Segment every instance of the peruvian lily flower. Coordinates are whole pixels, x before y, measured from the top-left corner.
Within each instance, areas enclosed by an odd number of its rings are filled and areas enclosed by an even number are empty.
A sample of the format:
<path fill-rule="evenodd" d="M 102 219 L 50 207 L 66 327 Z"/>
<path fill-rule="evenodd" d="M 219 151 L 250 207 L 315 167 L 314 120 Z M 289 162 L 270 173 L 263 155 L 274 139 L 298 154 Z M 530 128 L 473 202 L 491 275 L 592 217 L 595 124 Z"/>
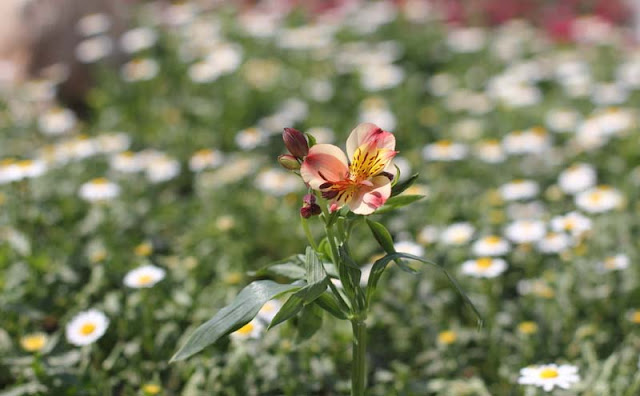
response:
<path fill-rule="evenodd" d="M 395 168 L 392 163 L 392 159 L 396 156 L 394 135 L 370 123 L 364 123 L 357 126 L 351 133 L 346 143 L 348 156 L 338 147 L 330 144 L 317 144 L 311 147 L 301 166 L 300 173 L 304 181 L 313 189 L 319 191 L 324 198 L 330 200 L 330 210 L 334 211 L 346 205 L 356 214 L 368 215 L 383 205 L 391 194 L 391 182 L 395 174 Z"/>

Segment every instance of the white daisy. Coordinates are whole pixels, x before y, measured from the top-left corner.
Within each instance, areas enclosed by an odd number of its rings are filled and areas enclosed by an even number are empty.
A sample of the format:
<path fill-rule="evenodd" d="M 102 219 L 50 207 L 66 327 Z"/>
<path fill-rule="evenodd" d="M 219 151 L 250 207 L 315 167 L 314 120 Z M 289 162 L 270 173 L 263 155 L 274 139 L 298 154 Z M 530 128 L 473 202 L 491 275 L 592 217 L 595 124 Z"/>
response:
<path fill-rule="evenodd" d="M 428 145 L 423 148 L 422 153 L 424 159 L 432 161 L 454 161 L 463 159 L 467 156 L 468 149 L 466 145 L 445 140 L 442 140 Z"/>
<path fill-rule="evenodd" d="M 558 184 L 561 190 L 568 194 L 575 194 L 592 187 L 596 184 L 596 172 L 593 166 L 583 163 L 579 163 L 569 167 L 561 172 L 558 178 Z"/>
<path fill-rule="evenodd" d="M 147 179 L 153 183 L 161 183 L 170 180 L 179 175 L 181 167 L 178 161 L 165 155 L 159 155 L 151 158 L 145 165 L 145 171 Z"/>
<path fill-rule="evenodd" d="M 131 143 L 130 137 L 125 133 L 120 132 L 118 133 L 112 133 L 102 134 L 96 137 L 96 146 L 98 150 L 102 153 L 107 154 L 111 154 L 121 152 L 128 149 Z"/>
<path fill-rule="evenodd" d="M 630 260 L 628 256 L 624 254 L 617 254 L 617 255 L 606 257 L 598 266 L 601 271 L 606 272 L 618 270 L 622 270 L 628 268 L 630 263 Z"/>
<path fill-rule="evenodd" d="M 498 140 L 486 140 L 478 143 L 474 148 L 475 155 L 481 160 L 488 163 L 500 163 L 506 160 L 507 156 Z"/>
<path fill-rule="evenodd" d="M 43 113 L 38 120 L 38 125 L 41 132 L 46 135 L 59 135 L 67 133 L 73 129 L 77 122 L 76 114 L 69 109 L 58 107 L 52 107 Z"/>
<path fill-rule="evenodd" d="M 150 264 L 141 266 L 130 271 L 125 276 L 123 282 L 127 287 L 134 288 L 149 288 L 153 286 L 164 278 L 166 273 L 165 270 L 159 267 Z"/>
<path fill-rule="evenodd" d="M 101 13 L 95 13 L 86 15 L 80 18 L 76 24 L 76 29 L 78 33 L 82 36 L 86 37 L 101 34 L 106 32 L 110 29 L 111 25 L 111 18 L 107 14 Z"/>
<path fill-rule="evenodd" d="M 579 237 L 592 229 L 592 220 L 578 212 L 573 211 L 563 216 L 553 217 L 550 222 L 552 230 L 556 232 L 568 232 L 574 237 Z"/>
<path fill-rule="evenodd" d="M 262 334 L 265 328 L 265 326 L 261 320 L 255 318 L 248 323 L 230 334 L 230 337 L 234 340 L 240 341 L 250 339 L 255 339 L 259 338 Z"/>
<path fill-rule="evenodd" d="M 259 146 L 263 145 L 266 141 L 267 137 L 267 132 L 259 128 L 252 127 L 241 130 L 237 133 L 235 137 L 235 142 L 239 148 L 246 151 L 251 150 Z"/>
<path fill-rule="evenodd" d="M 477 256 L 499 256 L 504 255 L 510 251 L 510 245 L 508 241 L 498 236 L 494 235 L 490 235 L 479 239 L 472 244 L 472 252 Z"/>
<path fill-rule="evenodd" d="M 568 389 L 574 384 L 579 382 L 580 378 L 578 374 L 578 370 L 576 366 L 568 365 L 544 364 L 546 365 L 533 366 L 521 369 L 518 383 L 525 385 L 532 385 L 543 388 L 547 392 L 551 391 L 555 386 L 563 389 Z"/>
<path fill-rule="evenodd" d="M 570 237 L 566 234 L 562 233 L 549 233 L 544 237 L 538 241 L 537 246 L 538 250 L 543 253 L 559 253 L 565 250 L 571 246 L 572 241 Z"/>
<path fill-rule="evenodd" d="M 120 38 L 120 47 L 127 53 L 135 53 L 152 47 L 157 42 L 157 33 L 153 29 L 146 27 L 138 27 L 125 32 Z"/>
<path fill-rule="evenodd" d="M 295 175 L 293 173 L 278 169 L 269 169 L 259 173 L 256 178 L 255 183 L 257 188 L 269 194 L 276 196 L 282 196 L 295 191 L 299 190 L 301 186 L 299 178 Z"/>
<path fill-rule="evenodd" d="M 554 132 L 569 132 L 574 130 L 577 126 L 581 119 L 580 115 L 577 111 L 569 109 L 553 109 L 548 112 L 545 119 L 547 127 Z"/>
<path fill-rule="evenodd" d="M 111 169 L 124 173 L 135 173 L 143 170 L 144 164 L 139 155 L 130 151 L 124 151 L 126 152 L 119 153 L 115 155 L 110 158 L 110 165 Z"/>
<path fill-rule="evenodd" d="M 394 243 L 394 247 L 397 252 L 410 254 L 415 256 L 422 257 L 424 254 L 424 247 L 417 243 L 409 240 L 398 241 L 398 242 Z"/>
<path fill-rule="evenodd" d="M 612 187 L 606 186 L 598 186 L 582 192 L 575 196 L 575 204 L 581 209 L 589 213 L 600 213 L 609 211 L 621 205 L 623 201 L 623 197 L 621 193 Z"/>
<path fill-rule="evenodd" d="M 94 63 L 110 55 L 113 49 L 113 42 L 108 36 L 102 35 L 89 38 L 82 41 L 75 47 L 75 55 L 78 61 L 85 63 Z"/>
<path fill-rule="evenodd" d="M 79 192 L 79 196 L 83 199 L 90 202 L 98 202 L 110 200 L 116 198 L 120 192 L 120 187 L 114 183 L 105 178 L 97 178 L 81 185 Z"/>
<path fill-rule="evenodd" d="M 532 243 L 537 241 L 544 237 L 546 233 L 546 228 L 544 222 L 536 220 L 516 220 L 508 225 L 505 229 L 505 235 L 508 239 L 517 244 Z"/>
<path fill-rule="evenodd" d="M 499 189 L 500 193 L 502 197 L 505 201 L 524 200 L 533 198 L 538 194 L 539 190 L 539 186 L 535 181 L 529 180 L 515 180 L 511 182 L 503 185 Z"/>
<path fill-rule="evenodd" d="M 448 245 L 462 245 L 467 243 L 471 238 L 476 229 L 469 223 L 462 222 L 460 223 L 455 223 L 450 225 L 443 230 L 440 236 L 440 240 L 443 244 Z"/>
<path fill-rule="evenodd" d="M 462 265 L 461 270 L 463 274 L 479 278 L 494 278 L 501 274 L 508 268 L 505 260 L 498 258 L 493 258 L 486 257 L 465 261 Z"/>
<path fill-rule="evenodd" d="M 109 324 L 109 320 L 104 313 L 95 309 L 91 309 L 79 313 L 66 325 L 65 332 L 68 342 L 77 346 L 82 346 L 90 344 L 96 341 L 103 336 Z"/>
<path fill-rule="evenodd" d="M 217 150 L 207 149 L 203 149 L 194 153 L 190 159 L 189 163 L 189 167 L 191 171 L 195 172 L 199 172 L 208 168 L 214 168 L 219 166 L 223 163 L 224 157 L 223 153 Z"/>
<path fill-rule="evenodd" d="M 124 64 L 121 69 L 121 75 L 123 79 L 128 82 L 145 81 L 150 80 L 157 76 L 159 70 L 159 66 L 158 62 L 150 58 L 139 58 L 130 61 Z"/>
<path fill-rule="evenodd" d="M 266 323 L 270 323 L 279 311 L 283 304 L 280 300 L 271 300 L 266 302 L 258 312 L 257 317 L 258 318 Z"/>
<path fill-rule="evenodd" d="M 446 41 L 447 45 L 453 52 L 460 53 L 471 53 L 480 51 L 485 45 L 487 35 L 485 30 L 481 28 L 471 27 L 466 28 L 458 28 L 450 30 L 447 36 Z"/>
<path fill-rule="evenodd" d="M 371 64 L 373 65 L 368 65 L 361 69 L 361 84 L 366 91 L 379 91 L 395 87 L 404 80 L 404 71 L 401 67 L 391 64 Z"/>

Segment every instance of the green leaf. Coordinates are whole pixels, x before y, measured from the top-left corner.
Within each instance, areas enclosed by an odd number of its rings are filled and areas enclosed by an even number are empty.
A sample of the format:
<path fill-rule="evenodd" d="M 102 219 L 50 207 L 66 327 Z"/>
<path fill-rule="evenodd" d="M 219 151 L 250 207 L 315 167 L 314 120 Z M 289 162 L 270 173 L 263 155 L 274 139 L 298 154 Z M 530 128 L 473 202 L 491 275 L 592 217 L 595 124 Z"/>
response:
<path fill-rule="evenodd" d="M 344 290 L 349 296 L 351 300 L 356 302 L 359 309 L 364 309 L 365 305 L 365 296 L 360 286 L 361 272 L 360 267 L 353 260 L 348 253 L 344 245 L 340 245 L 338 249 L 341 261 L 344 265 L 337 266 L 340 274 L 340 280 L 342 281 Z"/>
<path fill-rule="evenodd" d="M 293 280 L 304 279 L 306 274 L 304 266 L 305 264 L 305 256 L 298 254 L 289 257 L 286 259 L 273 263 L 267 265 L 253 272 L 249 272 L 250 276 L 258 277 L 271 276 L 281 276 Z"/>
<path fill-rule="evenodd" d="M 316 140 L 314 136 L 308 133 L 305 133 L 306 138 L 307 136 L 308 144 L 309 148 L 315 145 L 316 144 Z"/>
<path fill-rule="evenodd" d="M 476 316 L 478 321 L 478 325 L 482 327 L 483 321 L 482 317 L 477 309 L 457 282 L 443 266 L 423 258 L 410 254 L 397 252 L 389 254 L 378 260 L 374 264 L 371 271 L 366 291 L 367 295 L 367 302 L 369 302 L 377 286 L 377 284 L 388 263 L 393 260 L 400 261 L 401 258 L 405 258 L 432 265 L 444 273 L 450 283 L 461 296 L 466 304 L 472 309 Z"/>
<path fill-rule="evenodd" d="M 270 329 L 294 316 L 301 310 L 303 306 L 313 302 L 322 294 L 327 290 L 329 278 L 325 277 L 322 281 L 312 284 L 306 286 L 291 295 L 273 319 L 268 328 Z"/>
<path fill-rule="evenodd" d="M 197 328 L 172 358 L 171 362 L 185 359 L 197 353 L 217 341 L 221 337 L 243 326 L 255 317 L 261 308 L 266 302 L 283 294 L 300 288 L 300 284 L 279 284 L 269 280 L 254 281 L 244 288 L 236 297 L 231 304 L 221 309 L 208 321 Z"/>
<path fill-rule="evenodd" d="M 305 306 L 299 319 L 298 326 L 298 338 L 300 341 L 308 339 L 314 335 L 320 328 L 322 324 L 322 310 L 315 304 L 312 304 Z"/>
<path fill-rule="evenodd" d="M 306 273 L 307 283 L 311 285 L 319 282 L 323 280 L 327 275 L 323 266 L 318 257 L 316 253 L 311 247 L 307 247 L 306 250 L 305 262 L 306 266 Z"/>
<path fill-rule="evenodd" d="M 367 219 L 366 221 L 376 240 L 386 253 L 390 254 L 395 253 L 395 250 L 393 240 L 390 234 L 386 228 L 380 223 Z"/>
<path fill-rule="evenodd" d="M 420 174 L 416 173 L 411 176 L 406 180 L 402 182 L 398 182 L 397 184 L 392 187 L 391 197 L 397 196 L 413 185 L 417 180 Z"/>
<path fill-rule="evenodd" d="M 341 320 L 347 320 L 347 314 L 341 310 L 334 296 L 330 292 L 326 292 L 321 295 L 315 301 L 316 304 L 335 317 Z"/>
<path fill-rule="evenodd" d="M 403 195 L 390 198 L 385 202 L 384 206 L 376 211 L 377 214 L 386 213 L 401 207 L 403 207 L 420 200 L 426 196 L 420 195 Z"/>

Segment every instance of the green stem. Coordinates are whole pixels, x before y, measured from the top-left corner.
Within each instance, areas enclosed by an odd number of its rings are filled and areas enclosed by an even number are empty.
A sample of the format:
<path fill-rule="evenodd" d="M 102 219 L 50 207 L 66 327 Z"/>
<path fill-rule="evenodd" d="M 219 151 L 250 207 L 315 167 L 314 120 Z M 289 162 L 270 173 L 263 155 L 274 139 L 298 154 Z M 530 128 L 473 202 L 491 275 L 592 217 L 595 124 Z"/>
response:
<path fill-rule="evenodd" d="M 353 346 L 352 369 L 352 396 L 364 396 L 366 387 L 366 325 L 363 319 L 352 319 L 353 337 Z"/>
<path fill-rule="evenodd" d="M 310 244 L 315 251 L 318 251 L 318 247 L 311 233 L 309 225 L 307 220 L 303 217 L 301 217 L 302 226 L 305 234 Z"/>

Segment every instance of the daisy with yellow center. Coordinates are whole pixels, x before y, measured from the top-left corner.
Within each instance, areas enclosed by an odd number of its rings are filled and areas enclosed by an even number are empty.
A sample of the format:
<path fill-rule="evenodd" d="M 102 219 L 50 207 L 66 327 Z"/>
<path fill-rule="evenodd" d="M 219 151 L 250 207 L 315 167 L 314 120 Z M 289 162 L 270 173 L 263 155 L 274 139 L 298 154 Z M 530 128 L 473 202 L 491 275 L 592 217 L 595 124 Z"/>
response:
<path fill-rule="evenodd" d="M 635 324 L 640 324 L 640 310 L 635 310 L 631 312 L 630 313 L 628 316 L 630 321 Z"/>
<path fill-rule="evenodd" d="M 609 211 L 618 207 L 623 203 L 623 195 L 617 190 L 609 186 L 598 186 L 582 192 L 576 195 L 575 200 L 576 205 L 581 209 L 589 213 L 601 213 Z"/>
<path fill-rule="evenodd" d="M 20 339 L 20 344 L 23 349 L 28 352 L 38 352 L 42 350 L 46 345 L 48 340 L 48 336 L 43 333 L 34 333 L 26 335 Z"/>
<path fill-rule="evenodd" d="M 166 273 L 164 269 L 148 264 L 150 265 L 144 265 L 128 272 L 124 279 L 125 286 L 132 288 L 149 288 L 153 286 L 164 278 Z"/>
<path fill-rule="evenodd" d="M 507 268 L 507 264 L 503 259 L 497 258 L 484 257 L 473 260 L 468 260 L 463 263 L 461 270 L 463 274 L 478 278 L 493 278 L 503 273 Z"/>
<path fill-rule="evenodd" d="M 391 160 L 396 156 L 395 145 L 395 136 L 371 123 L 365 123 L 357 126 L 351 133 L 347 141 L 348 158 L 340 148 L 329 144 L 317 144 L 311 147 L 301 166 L 300 173 L 304 181 L 313 189 L 321 192 L 322 196 L 331 201 L 330 208 L 333 212 L 346 205 L 356 214 L 369 215 L 384 204 L 391 194 L 391 181 L 396 173 Z"/>
<path fill-rule="evenodd" d="M 156 395 L 160 393 L 162 389 L 159 385 L 149 383 L 151 384 L 147 384 L 143 385 L 141 389 L 144 394 L 147 395 L 151 396 Z"/>
<path fill-rule="evenodd" d="M 439 333 L 437 338 L 438 342 L 439 343 L 443 345 L 450 345 L 457 341 L 457 333 L 452 330 L 446 330 Z"/>
<path fill-rule="evenodd" d="M 150 256 L 153 251 L 153 247 L 151 243 L 147 242 L 145 242 L 138 245 L 134 248 L 134 253 L 136 256 L 145 257 Z"/>
<path fill-rule="evenodd" d="M 90 202 L 98 202 L 110 200 L 116 198 L 120 192 L 120 187 L 114 183 L 105 178 L 96 178 L 82 185 L 79 191 L 80 198 Z"/>
<path fill-rule="evenodd" d="M 518 325 L 518 332 L 521 334 L 526 335 L 530 335 L 536 333 L 538 330 L 538 326 L 535 322 L 531 321 L 524 321 L 519 324 Z"/>
<path fill-rule="evenodd" d="M 509 252 L 510 248 L 510 244 L 504 239 L 498 236 L 494 235 L 490 235 L 479 239 L 472 246 L 472 250 L 475 255 L 480 256 L 500 256 L 505 254 Z"/>
<path fill-rule="evenodd" d="M 240 341 L 250 339 L 255 339 L 259 338 L 263 331 L 265 326 L 259 318 L 254 318 L 253 320 L 232 333 L 230 335 L 232 339 Z"/>
<path fill-rule="evenodd" d="M 74 317 L 66 326 L 66 337 L 69 342 L 74 345 L 81 346 L 91 344 L 103 336 L 109 324 L 109 320 L 103 312 L 94 309 L 92 309 L 87 311 L 81 312 Z"/>
<path fill-rule="evenodd" d="M 547 365 L 534 366 L 521 369 L 518 384 L 531 385 L 543 388 L 543 390 L 548 392 L 552 390 L 556 387 L 564 389 L 568 389 L 574 384 L 579 382 L 580 378 L 578 374 L 577 366 L 567 365 L 545 364 Z"/>

